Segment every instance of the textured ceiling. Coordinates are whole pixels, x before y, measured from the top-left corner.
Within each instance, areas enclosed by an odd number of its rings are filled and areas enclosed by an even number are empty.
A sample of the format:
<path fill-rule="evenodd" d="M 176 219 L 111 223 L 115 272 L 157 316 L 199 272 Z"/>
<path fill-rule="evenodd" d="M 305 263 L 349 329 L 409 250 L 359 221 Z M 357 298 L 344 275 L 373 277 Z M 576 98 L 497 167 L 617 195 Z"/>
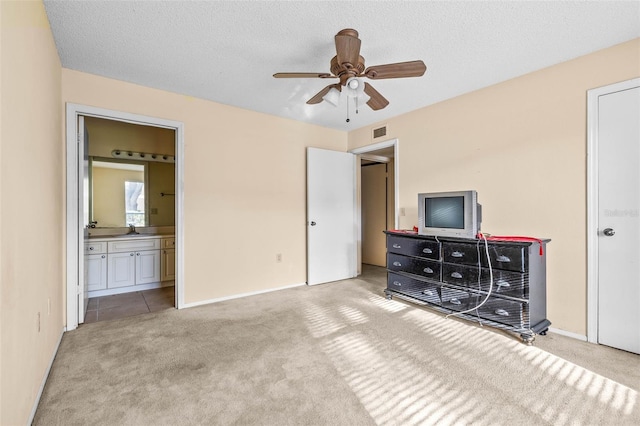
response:
<path fill-rule="evenodd" d="M 103 76 L 336 129 L 351 130 L 376 122 L 635 38 L 640 36 L 640 1 L 519 2 L 501 1 L 495 2 L 473 1 L 448 2 L 308 1 L 44 1 L 63 67 Z M 350 103 L 351 121 L 346 123 L 347 106 L 343 97 L 338 108 L 328 104 L 306 105 L 306 101 L 334 80 L 324 79 L 273 79 L 275 72 L 329 72 L 329 61 L 335 54 L 334 35 L 343 28 L 354 28 L 359 32 L 362 43 L 361 53 L 367 66 L 421 59 L 427 64 L 427 71 L 424 77 L 368 81 L 391 102 L 388 107 L 376 112 L 363 105 L 356 116 Z"/>

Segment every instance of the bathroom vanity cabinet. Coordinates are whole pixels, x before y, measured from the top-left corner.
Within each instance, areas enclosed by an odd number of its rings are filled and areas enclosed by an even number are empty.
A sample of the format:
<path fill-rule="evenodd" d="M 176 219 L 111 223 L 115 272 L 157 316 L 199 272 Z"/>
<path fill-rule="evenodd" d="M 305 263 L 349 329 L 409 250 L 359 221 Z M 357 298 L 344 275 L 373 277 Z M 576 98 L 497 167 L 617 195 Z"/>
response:
<path fill-rule="evenodd" d="M 85 243 L 85 261 L 87 285 L 91 297 L 150 289 L 160 287 L 163 281 L 175 280 L 175 272 L 172 277 L 164 271 L 175 271 L 175 240 L 174 236 L 144 235 L 138 235 L 129 237 L 125 236 L 95 238 Z M 170 244 L 173 254 L 169 255 L 163 247 Z"/>

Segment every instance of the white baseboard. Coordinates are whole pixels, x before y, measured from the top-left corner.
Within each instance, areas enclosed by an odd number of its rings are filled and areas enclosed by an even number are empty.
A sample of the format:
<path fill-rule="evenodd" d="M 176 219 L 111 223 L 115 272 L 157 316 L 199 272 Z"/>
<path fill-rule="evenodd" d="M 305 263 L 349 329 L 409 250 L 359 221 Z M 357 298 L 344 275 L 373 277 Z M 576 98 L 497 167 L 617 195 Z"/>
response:
<path fill-rule="evenodd" d="M 91 298 L 112 295 L 141 291 L 156 289 L 164 287 L 175 286 L 175 280 L 169 280 L 171 281 L 155 282 L 144 284 L 139 284 L 134 286 L 130 286 L 110 289 L 88 291 L 88 297 Z"/>
<path fill-rule="evenodd" d="M 548 332 L 550 332 L 568 337 L 587 342 L 587 338 L 586 336 L 571 332 L 563 330 L 550 327 Z"/>
<path fill-rule="evenodd" d="M 30 425 L 32 424 L 45 386 L 52 367 L 54 361 L 58 351 L 62 338 L 66 330 L 66 326 L 62 331 L 60 335 L 56 344 L 47 368 L 44 375 L 40 386 L 37 393 L 34 404 L 32 408 L 28 423 L 26 424 Z"/>
<path fill-rule="evenodd" d="M 187 303 L 182 307 L 187 308 L 220 302 L 230 300 L 251 296 L 256 295 L 278 291 L 292 288 L 306 285 L 306 283 L 300 283 L 281 287 L 266 290 L 262 290 L 254 292 L 243 293 L 219 298 L 211 299 L 191 303 Z"/>

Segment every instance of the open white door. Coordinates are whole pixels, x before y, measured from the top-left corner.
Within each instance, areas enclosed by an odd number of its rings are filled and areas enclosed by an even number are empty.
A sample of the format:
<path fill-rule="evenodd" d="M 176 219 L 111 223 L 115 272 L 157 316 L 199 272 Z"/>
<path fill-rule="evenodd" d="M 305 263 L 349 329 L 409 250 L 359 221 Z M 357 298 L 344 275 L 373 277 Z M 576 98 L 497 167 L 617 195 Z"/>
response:
<path fill-rule="evenodd" d="M 354 154 L 307 147 L 307 284 L 312 285 L 356 277 L 357 271 L 357 232 L 355 192 L 356 178 L 356 158 Z"/>
<path fill-rule="evenodd" d="M 84 116 L 78 116 L 78 127 L 77 129 L 79 169 L 80 173 L 78 181 L 78 197 L 80 204 L 80 208 L 78 214 L 78 255 L 80 260 L 78 270 L 78 324 L 84 323 L 88 301 L 88 287 L 86 257 L 84 254 L 84 242 L 88 238 L 89 210 L 89 182 L 88 133 L 84 121 Z"/>

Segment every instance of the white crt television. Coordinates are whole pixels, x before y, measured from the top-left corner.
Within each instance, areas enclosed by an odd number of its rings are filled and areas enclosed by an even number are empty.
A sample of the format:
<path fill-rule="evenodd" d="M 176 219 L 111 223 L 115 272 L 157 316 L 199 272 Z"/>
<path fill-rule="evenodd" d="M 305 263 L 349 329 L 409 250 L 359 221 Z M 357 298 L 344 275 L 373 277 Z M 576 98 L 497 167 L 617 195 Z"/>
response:
<path fill-rule="evenodd" d="M 419 218 L 418 233 L 422 235 L 444 236 L 466 238 L 475 238 L 480 230 L 481 218 L 481 206 L 477 201 L 477 192 L 473 190 L 432 193 L 418 193 L 418 212 Z"/>

